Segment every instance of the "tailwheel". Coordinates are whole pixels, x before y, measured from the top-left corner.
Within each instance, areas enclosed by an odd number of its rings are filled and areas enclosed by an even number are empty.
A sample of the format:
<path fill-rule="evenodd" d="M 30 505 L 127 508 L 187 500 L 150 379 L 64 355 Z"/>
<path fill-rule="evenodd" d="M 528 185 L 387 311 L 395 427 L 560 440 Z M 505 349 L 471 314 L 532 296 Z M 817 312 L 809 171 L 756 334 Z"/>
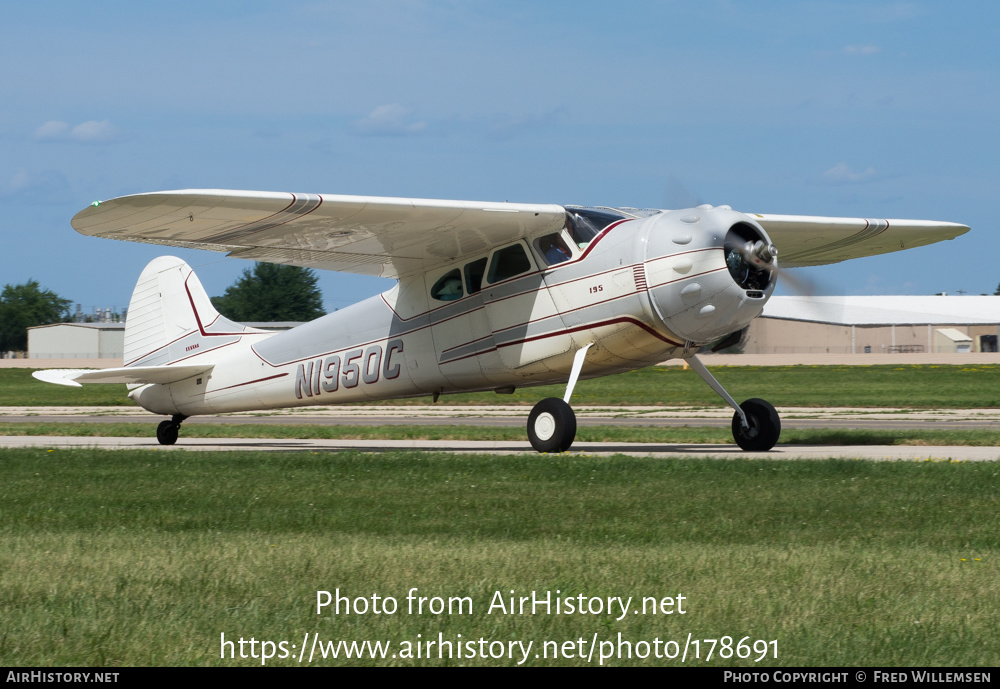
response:
<path fill-rule="evenodd" d="M 175 444 L 179 436 L 179 425 L 175 424 L 171 421 L 165 420 L 158 425 L 156 432 L 156 438 L 161 445 L 171 445 Z"/>
<path fill-rule="evenodd" d="M 528 418 L 527 427 L 528 438 L 533 448 L 540 452 L 562 452 L 568 450 L 575 438 L 577 424 L 575 414 L 569 404 L 559 398 L 546 398 L 537 403 L 533 408 Z"/>
<path fill-rule="evenodd" d="M 735 442 L 742 450 L 758 452 L 769 451 L 778 441 L 780 434 L 780 419 L 774 407 L 765 400 L 755 398 L 744 401 L 740 406 L 746 416 L 748 427 L 744 427 L 739 413 L 734 413 L 732 424 L 732 430 Z"/>
<path fill-rule="evenodd" d="M 162 421 L 158 426 L 156 432 L 156 438 L 161 445 L 174 445 L 178 439 L 181 422 L 188 417 L 180 414 L 176 414 L 169 420 Z"/>

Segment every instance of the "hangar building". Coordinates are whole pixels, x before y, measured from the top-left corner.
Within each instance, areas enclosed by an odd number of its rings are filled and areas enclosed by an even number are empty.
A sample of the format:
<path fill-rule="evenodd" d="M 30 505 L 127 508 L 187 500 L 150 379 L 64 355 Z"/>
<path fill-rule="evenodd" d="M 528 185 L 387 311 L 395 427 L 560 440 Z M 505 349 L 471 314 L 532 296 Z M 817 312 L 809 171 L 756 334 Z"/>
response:
<path fill-rule="evenodd" d="M 28 328 L 28 358 L 59 359 L 90 358 L 122 358 L 124 350 L 124 323 L 61 323 Z"/>
<path fill-rule="evenodd" d="M 751 323 L 743 340 L 743 352 L 757 354 L 788 353 L 834 353 L 838 354 L 893 353 L 997 352 L 1000 333 L 1000 296 L 853 296 L 819 297 L 775 296 L 765 305 L 762 316 Z"/>

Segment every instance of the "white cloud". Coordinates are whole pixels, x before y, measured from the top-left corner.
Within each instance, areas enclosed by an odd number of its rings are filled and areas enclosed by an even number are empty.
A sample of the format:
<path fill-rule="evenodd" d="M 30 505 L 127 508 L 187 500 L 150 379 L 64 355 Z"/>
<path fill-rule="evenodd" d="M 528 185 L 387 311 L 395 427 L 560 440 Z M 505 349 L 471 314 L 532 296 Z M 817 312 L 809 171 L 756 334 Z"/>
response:
<path fill-rule="evenodd" d="M 10 192 L 17 192 L 29 187 L 31 183 L 31 179 L 27 172 L 23 169 L 19 169 L 10 180 L 7 186 Z"/>
<path fill-rule="evenodd" d="M 61 139 L 66 137 L 70 129 L 69 125 L 65 122 L 59 121 L 50 121 L 37 128 L 34 135 L 37 140 L 54 140 Z"/>
<path fill-rule="evenodd" d="M 109 120 L 95 121 L 91 120 L 71 127 L 68 123 L 60 121 L 49 121 L 37 128 L 34 135 L 35 139 L 41 141 L 75 141 L 81 143 L 106 143 L 114 140 L 118 132 Z"/>
<path fill-rule="evenodd" d="M 845 162 L 841 162 L 823 173 L 823 179 L 829 183 L 842 184 L 860 183 L 868 181 L 875 177 L 876 173 L 875 169 L 870 166 L 863 171 L 859 172 L 853 171 Z"/>
<path fill-rule="evenodd" d="M 372 136 L 400 136 L 418 134 L 426 130 L 426 122 L 420 121 L 412 121 L 411 117 L 413 110 L 398 104 L 389 104 L 376 107 L 369 115 L 354 122 L 354 128 L 360 134 Z"/>
<path fill-rule="evenodd" d="M 100 121 L 88 121 L 75 126 L 72 130 L 70 135 L 75 140 L 79 142 L 107 142 L 113 140 L 116 134 L 116 130 L 109 120 L 104 120 Z"/>
<path fill-rule="evenodd" d="M 565 108 L 559 107 L 536 116 L 524 116 L 512 117 L 493 123 L 487 133 L 488 137 L 497 140 L 506 140 L 524 133 L 534 131 L 540 131 L 556 125 L 563 120 L 566 113 Z"/>
<path fill-rule="evenodd" d="M 10 177 L 5 184 L 0 180 L 0 197 L 14 197 L 33 202 L 62 202 L 69 196 L 70 188 L 69 182 L 63 173 L 53 170 L 44 170 L 40 172 L 30 172 L 21 168 Z"/>
<path fill-rule="evenodd" d="M 857 55 L 866 56 L 880 53 L 881 47 L 873 44 L 866 44 L 862 45 L 856 44 L 850 45 L 843 48 L 843 53 L 849 55 Z"/>

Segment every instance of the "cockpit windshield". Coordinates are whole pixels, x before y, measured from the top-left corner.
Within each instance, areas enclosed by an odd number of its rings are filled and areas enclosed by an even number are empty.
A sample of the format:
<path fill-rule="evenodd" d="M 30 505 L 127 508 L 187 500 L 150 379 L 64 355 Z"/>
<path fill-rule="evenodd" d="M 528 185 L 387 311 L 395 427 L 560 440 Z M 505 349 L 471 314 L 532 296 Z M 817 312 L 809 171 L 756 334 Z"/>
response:
<path fill-rule="evenodd" d="M 605 228 L 612 223 L 626 218 L 627 216 L 603 209 L 581 208 L 566 208 L 566 228 L 580 249 L 584 247 L 598 234 Z"/>

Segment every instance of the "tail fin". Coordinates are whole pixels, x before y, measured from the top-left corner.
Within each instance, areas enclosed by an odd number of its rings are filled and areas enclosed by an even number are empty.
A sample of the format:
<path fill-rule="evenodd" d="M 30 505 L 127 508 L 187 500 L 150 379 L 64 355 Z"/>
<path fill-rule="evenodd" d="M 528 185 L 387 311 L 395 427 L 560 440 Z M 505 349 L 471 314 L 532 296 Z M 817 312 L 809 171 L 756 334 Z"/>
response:
<path fill-rule="evenodd" d="M 167 366 L 238 341 L 243 334 L 261 331 L 237 324 L 221 316 L 215 308 L 194 272 L 183 260 L 169 255 L 153 259 L 142 271 L 131 298 L 127 315 L 124 339 L 124 366 Z"/>

